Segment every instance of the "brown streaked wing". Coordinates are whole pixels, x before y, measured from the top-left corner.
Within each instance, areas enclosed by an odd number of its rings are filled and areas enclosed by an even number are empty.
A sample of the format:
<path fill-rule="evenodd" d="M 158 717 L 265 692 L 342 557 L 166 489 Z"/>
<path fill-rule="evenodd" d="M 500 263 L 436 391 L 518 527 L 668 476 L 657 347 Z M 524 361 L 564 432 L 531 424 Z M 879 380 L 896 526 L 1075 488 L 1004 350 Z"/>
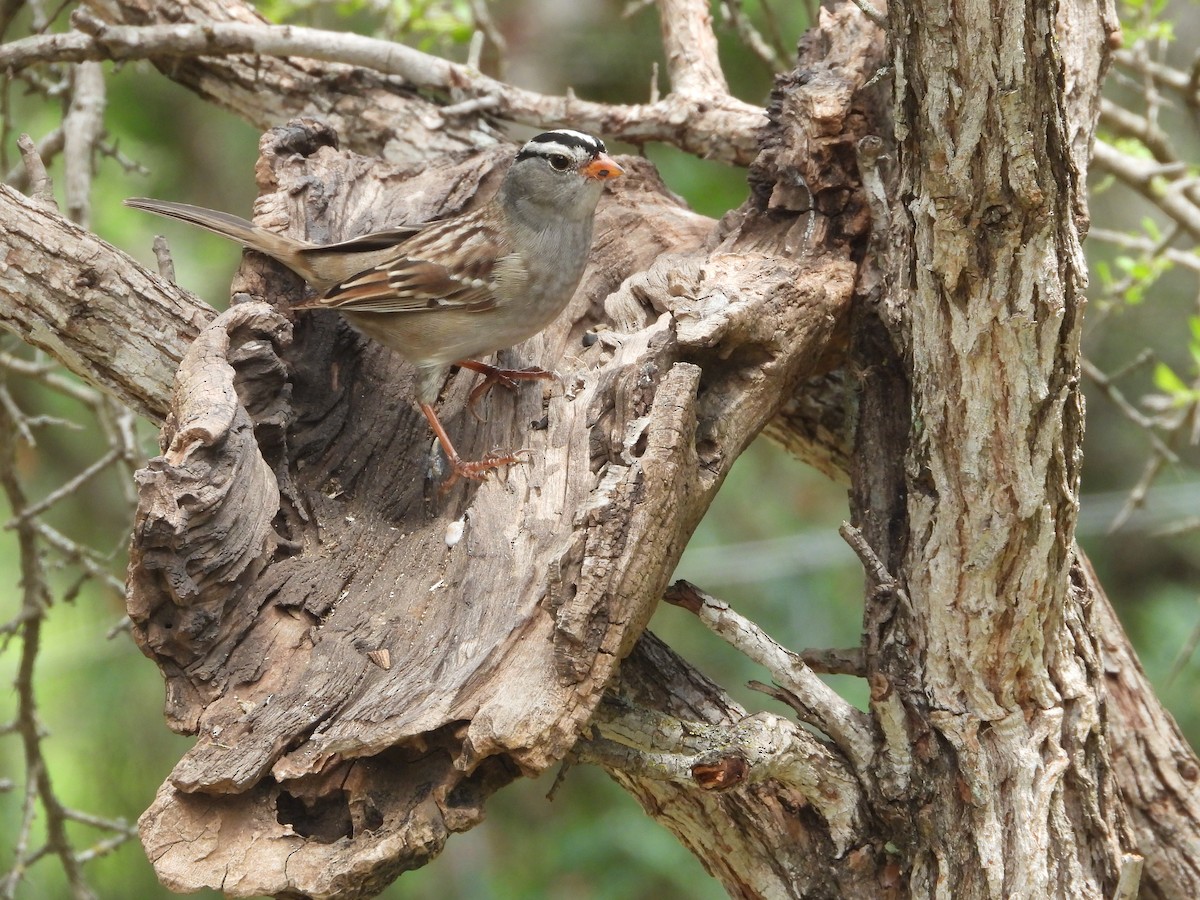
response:
<path fill-rule="evenodd" d="M 497 303 L 493 291 L 494 270 L 499 258 L 508 255 L 494 229 L 484 223 L 461 220 L 435 224 L 399 245 L 397 257 L 358 274 L 331 289 L 320 301 L 321 306 L 364 312 L 406 312 L 450 308 L 477 311 L 491 308 Z M 448 265 L 432 261 L 449 258 Z"/>
<path fill-rule="evenodd" d="M 301 253 L 311 256 L 318 256 L 332 252 L 343 253 L 365 253 L 398 246 L 410 240 L 416 235 L 427 229 L 429 225 L 403 226 L 366 234 L 333 243 L 316 245 L 303 249 Z"/>

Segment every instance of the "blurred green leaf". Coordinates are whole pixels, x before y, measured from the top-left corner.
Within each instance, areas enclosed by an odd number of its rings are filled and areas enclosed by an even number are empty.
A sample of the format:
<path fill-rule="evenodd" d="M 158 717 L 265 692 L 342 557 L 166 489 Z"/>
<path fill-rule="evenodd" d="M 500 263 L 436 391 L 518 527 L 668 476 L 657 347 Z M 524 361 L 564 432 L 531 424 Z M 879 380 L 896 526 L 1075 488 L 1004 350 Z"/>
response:
<path fill-rule="evenodd" d="M 1177 399 L 1192 392 L 1189 388 L 1169 366 L 1159 361 L 1154 368 L 1154 382 L 1157 387 L 1169 396 Z"/>

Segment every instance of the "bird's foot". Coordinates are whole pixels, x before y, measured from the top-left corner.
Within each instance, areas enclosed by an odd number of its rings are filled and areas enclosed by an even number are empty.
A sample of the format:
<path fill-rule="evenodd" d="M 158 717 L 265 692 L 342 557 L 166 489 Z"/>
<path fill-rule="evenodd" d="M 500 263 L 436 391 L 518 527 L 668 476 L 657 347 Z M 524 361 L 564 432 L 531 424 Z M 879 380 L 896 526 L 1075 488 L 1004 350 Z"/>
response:
<path fill-rule="evenodd" d="M 554 373 L 538 368 L 518 369 L 506 369 L 492 366 L 472 360 L 464 360 L 457 363 L 460 367 L 469 369 L 483 375 L 483 380 L 473 388 L 468 398 L 468 407 L 475 418 L 480 422 L 487 421 L 478 411 L 477 404 L 497 385 L 509 390 L 517 390 L 520 381 L 552 379 Z"/>
<path fill-rule="evenodd" d="M 456 454 L 448 458 L 450 473 L 441 486 L 439 493 L 446 493 L 460 478 L 475 481 L 484 480 L 491 472 L 499 468 L 527 461 L 524 455 L 530 451 L 520 450 L 509 454 L 499 453 L 489 453 L 479 460 L 467 461 L 460 459 Z"/>

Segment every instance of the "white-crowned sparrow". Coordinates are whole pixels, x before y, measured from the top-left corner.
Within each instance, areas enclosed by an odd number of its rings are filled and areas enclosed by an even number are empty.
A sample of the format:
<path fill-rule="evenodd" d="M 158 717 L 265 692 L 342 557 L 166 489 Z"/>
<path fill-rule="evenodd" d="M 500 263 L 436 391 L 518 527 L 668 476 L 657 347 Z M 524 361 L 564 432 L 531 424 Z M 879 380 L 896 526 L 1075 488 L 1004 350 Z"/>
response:
<path fill-rule="evenodd" d="M 539 332 L 563 311 L 581 278 L 591 245 L 594 214 L 605 181 L 623 174 L 599 139 L 576 131 L 558 130 L 538 134 L 522 147 L 492 200 L 474 211 L 413 228 L 392 229 L 322 246 L 273 233 L 231 214 L 183 204 L 137 198 L 126 200 L 126 205 L 201 226 L 273 258 L 303 277 L 320 296 L 300 308 L 338 309 L 358 331 L 397 351 L 417 368 L 417 401 L 448 457 L 454 477 L 481 478 L 491 469 L 517 461 L 513 455 L 490 455 L 479 461 L 461 460 L 432 408 L 452 364 L 482 372 L 487 378 L 472 394 L 472 402 L 494 382 L 512 385 L 513 379 L 547 377 L 541 370 L 517 371 L 497 369 L 472 359 L 514 345 Z"/>

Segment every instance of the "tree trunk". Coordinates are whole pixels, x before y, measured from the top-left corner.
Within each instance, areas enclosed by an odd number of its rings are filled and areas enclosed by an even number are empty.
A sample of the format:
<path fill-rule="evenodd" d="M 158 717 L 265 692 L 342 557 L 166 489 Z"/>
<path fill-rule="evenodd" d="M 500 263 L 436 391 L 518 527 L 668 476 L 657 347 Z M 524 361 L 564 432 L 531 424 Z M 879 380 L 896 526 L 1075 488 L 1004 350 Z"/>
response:
<path fill-rule="evenodd" d="M 1072 129 L 1061 88 L 1064 68 L 1052 4 L 1017 2 L 992 4 L 978 16 L 954 14 L 943 4 L 892 4 L 896 74 L 897 181 L 881 302 L 860 319 L 860 361 L 876 368 L 865 380 L 853 514 L 896 581 L 870 595 L 865 616 L 868 676 L 877 717 L 900 716 L 904 729 L 882 747 L 883 792 L 909 813 L 900 844 L 911 865 L 909 886 L 914 895 L 973 897 L 1111 897 L 1136 845 L 1114 781 L 1106 738 L 1103 669 L 1085 578 L 1073 571 L 1083 413 L 1079 381 L 1079 346 L 1086 275 L 1076 217 L 1083 180 L 1072 154 Z"/>

